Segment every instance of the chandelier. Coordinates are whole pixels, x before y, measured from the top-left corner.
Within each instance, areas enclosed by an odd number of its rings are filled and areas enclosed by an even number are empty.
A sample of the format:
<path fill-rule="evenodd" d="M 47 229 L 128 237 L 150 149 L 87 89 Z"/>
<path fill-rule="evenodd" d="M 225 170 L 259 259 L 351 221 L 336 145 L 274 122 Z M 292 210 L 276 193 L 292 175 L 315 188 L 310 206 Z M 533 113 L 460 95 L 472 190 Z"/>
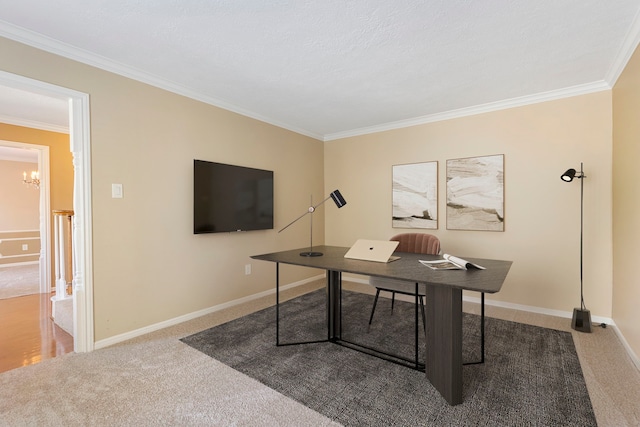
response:
<path fill-rule="evenodd" d="M 30 179 L 27 179 L 27 173 L 23 171 L 23 181 L 26 185 L 30 185 L 37 189 L 41 188 L 40 187 L 40 184 L 39 171 L 32 171 L 30 177 Z"/>

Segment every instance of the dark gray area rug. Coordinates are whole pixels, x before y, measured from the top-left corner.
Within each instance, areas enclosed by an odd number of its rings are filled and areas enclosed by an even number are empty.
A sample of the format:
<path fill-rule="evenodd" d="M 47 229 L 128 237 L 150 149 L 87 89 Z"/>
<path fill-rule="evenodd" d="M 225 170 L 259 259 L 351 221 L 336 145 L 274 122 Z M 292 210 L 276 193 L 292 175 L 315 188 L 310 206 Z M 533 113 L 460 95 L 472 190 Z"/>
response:
<path fill-rule="evenodd" d="M 346 426 L 582 426 L 597 426 L 571 333 L 490 318 L 486 319 L 486 359 L 484 364 L 465 365 L 463 369 L 464 403 L 451 407 L 430 384 L 424 373 L 328 342 L 287 346 L 275 346 L 275 308 L 272 307 L 182 339 L 183 342 Z M 397 300 L 392 314 L 390 300 L 380 298 L 371 329 L 367 329 L 373 296 L 343 291 L 343 339 L 383 349 L 410 359 L 414 357 L 414 304 Z M 280 343 L 326 339 L 326 310 L 324 289 L 284 302 L 280 307 Z M 464 362 L 480 360 L 480 316 L 464 314 Z M 425 357 L 422 328 L 420 334 L 420 358 Z"/>

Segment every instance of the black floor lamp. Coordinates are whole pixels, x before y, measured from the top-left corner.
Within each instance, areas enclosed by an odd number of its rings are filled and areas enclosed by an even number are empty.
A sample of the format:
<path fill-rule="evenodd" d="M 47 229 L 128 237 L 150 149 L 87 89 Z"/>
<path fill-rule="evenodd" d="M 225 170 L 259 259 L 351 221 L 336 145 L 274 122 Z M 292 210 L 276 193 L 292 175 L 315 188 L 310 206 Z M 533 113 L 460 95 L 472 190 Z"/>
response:
<path fill-rule="evenodd" d="M 287 225 L 278 231 L 281 232 L 308 214 L 311 214 L 310 223 L 310 244 L 309 251 L 301 252 L 299 256 L 315 257 L 324 255 L 322 252 L 313 251 L 313 243 L 312 239 L 313 231 L 313 214 L 317 208 L 331 198 L 339 209 L 340 208 L 347 204 L 345 200 L 339 191 L 340 190 L 335 190 L 326 198 L 315 206 L 313 204 L 313 198 L 311 198 L 310 206 L 307 211 Z"/>
<path fill-rule="evenodd" d="M 581 187 L 581 198 L 580 221 L 580 308 L 574 308 L 572 320 L 572 329 L 583 332 L 591 332 L 591 319 L 590 312 L 585 306 L 583 294 L 583 220 L 584 178 L 586 178 L 583 171 L 583 164 L 581 161 L 580 171 L 578 172 L 574 169 L 568 169 L 561 177 L 562 180 L 566 182 L 571 182 L 575 178 L 580 179 Z"/>

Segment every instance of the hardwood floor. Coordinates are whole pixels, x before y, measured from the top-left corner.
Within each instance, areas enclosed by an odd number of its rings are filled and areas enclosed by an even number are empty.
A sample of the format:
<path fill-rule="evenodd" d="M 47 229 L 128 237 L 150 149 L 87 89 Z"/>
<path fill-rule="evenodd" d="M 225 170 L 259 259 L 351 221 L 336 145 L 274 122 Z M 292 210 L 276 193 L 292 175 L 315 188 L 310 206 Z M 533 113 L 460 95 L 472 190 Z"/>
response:
<path fill-rule="evenodd" d="M 14 298 L 0 299 L 0 372 L 38 363 L 43 360 L 49 359 L 73 351 L 73 340 L 72 336 L 55 324 L 51 318 L 51 294 L 34 294 Z"/>

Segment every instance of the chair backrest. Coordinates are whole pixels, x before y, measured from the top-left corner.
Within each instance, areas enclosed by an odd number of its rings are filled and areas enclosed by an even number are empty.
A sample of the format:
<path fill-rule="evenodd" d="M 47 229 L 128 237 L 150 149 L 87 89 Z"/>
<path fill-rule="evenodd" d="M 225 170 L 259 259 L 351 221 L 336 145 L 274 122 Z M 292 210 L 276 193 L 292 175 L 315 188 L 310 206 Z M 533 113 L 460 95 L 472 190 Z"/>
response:
<path fill-rule="evenodd" d="M 441 249 L 439 239 L 434 235 L 422 233 L 403 233 L 392 237 L 390 240 L 399 242 L 399 244 L 395 251 L 402 252 L 438 255 Z"/>

